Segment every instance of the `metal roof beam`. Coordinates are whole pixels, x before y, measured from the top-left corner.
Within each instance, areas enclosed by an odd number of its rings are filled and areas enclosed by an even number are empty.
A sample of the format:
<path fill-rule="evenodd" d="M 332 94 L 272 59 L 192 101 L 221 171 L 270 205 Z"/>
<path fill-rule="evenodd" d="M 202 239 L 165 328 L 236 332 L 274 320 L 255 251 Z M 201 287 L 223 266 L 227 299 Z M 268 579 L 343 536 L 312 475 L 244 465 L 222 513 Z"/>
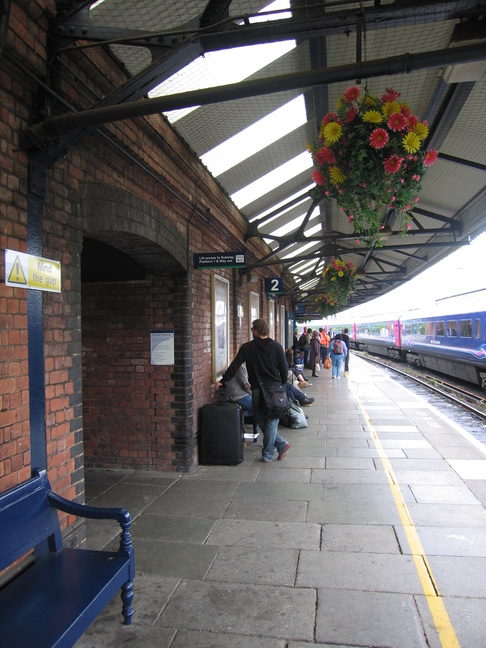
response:
<path fill-rule="evenodd" d="M 107 123 L 140 117 L 176 109 L 227 101 L 247 97 L 263 95 L 294 89 L 299 89 L 310 86 L 381 75 L 405 74 L 414 70 L 435 68 L 454 63 L 475 61 L 486 59 L 486 42 L 467 46 L 431 51 L 418 54 L 407 54 L 366 62 L 271 77 L 184 93 L 128 103 L 116 106 L 109 106 L 51 118 L 24 131 L 21 144 L 25 148 L 32 146 L 46 146 L 50 140 L 64 133 L 82 128 L 98 126 Z"/>

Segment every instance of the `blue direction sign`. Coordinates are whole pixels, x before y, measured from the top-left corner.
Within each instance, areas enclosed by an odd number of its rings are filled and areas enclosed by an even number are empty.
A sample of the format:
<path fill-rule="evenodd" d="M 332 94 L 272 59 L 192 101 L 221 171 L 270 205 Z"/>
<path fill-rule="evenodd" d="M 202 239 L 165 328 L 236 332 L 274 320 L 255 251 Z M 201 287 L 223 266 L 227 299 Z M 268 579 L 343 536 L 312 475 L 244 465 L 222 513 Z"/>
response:
<path fill-rule="evenodd" d="M 265 278 L 265 292 L 272 294 L 281 294 L 283 291 L 283 279 L 275 277 L 276 278 Z"/>
<path fill-rule="evenodd" d="M 194 254 L 193 265 L 195 269 L 218 268 L 242 268 L 246 267 L 246 252 L 240 252 L 235 253 L 225 252 L 213 252 L 211 253 Z"/>

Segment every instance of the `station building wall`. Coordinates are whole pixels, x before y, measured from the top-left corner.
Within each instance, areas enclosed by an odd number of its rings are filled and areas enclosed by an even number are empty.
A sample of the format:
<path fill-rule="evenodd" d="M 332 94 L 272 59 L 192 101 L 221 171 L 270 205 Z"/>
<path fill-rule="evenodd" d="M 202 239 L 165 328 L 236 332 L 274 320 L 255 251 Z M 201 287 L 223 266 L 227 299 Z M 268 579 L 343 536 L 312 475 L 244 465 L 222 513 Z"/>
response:
<path fill-rule="evenodd" d="M 29 478 L 32 467 L 46 467 L 54 490 L 66 497 L 84 501 L 84 467 L 190 471 L 197 467 L 197 422 L 199 407 L 213 399 L 212 358 L 211 276 L 215 273 L 229 281 L 230 360 L 249 335 L 250 316 L 249 289 L 258 293 L 260 317 L 268 317 L 268 301 L 264 293 L 264 277 L 280 273 L 278 267 L 260 270 L 255 284 L 234 269 L 200 270 L 193 268 L 193 253 L 246 249 L 248 261 L 254 261 L 269 251 L 258 238 L 245 242 L 246 222 L 216 182 L 161 115 L 109 124 L 73 145 L 67 144 L 61 155 L 51 159 L 49 151 L 37 152 L 20 141 L 28 125 L 40 119 L 39 104 L 59 111 L 59 102 L 41 91 L 47 73 L 46 46 L 48 23 L 54 17 L 55 2 L 11 2 L 6 38 L 2 45 L 0 73 L 0 221 L 0 342 L 0 492 Z M 107 55 L 104 59 L 81 54 L 66 61 L 73 74 L 52 79 L 55 92 L 81 111 L 89 108 L 95 100 L 121 83 L 123 73 Z M 62 262 L 62 292 L 52 293 L 5 285 L 4 249 L 29 253 Z M 150 333 L 159 330 L 174 330 L 174 366 L 151 365 Z M 278 297 L 276 311 L 276 336 L 281 342 L 280 303 L 289 311 L 290 304 Z M 73 523 L 66 515 L 63 526 Z"/>

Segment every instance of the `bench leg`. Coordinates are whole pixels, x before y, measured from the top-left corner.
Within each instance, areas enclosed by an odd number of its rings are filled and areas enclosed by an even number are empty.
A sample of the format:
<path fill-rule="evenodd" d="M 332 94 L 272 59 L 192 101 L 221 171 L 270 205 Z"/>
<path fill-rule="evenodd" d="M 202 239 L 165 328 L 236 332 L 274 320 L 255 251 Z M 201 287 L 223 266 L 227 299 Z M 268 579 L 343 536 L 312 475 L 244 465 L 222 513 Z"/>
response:
<path fill-rule="evenodd" d="M 131 620 L 133 613 L 132 603 L 133 597 L 133 581 L 129 581 L 122 586 L 122 591 L 121 596 L 123 604 L 122 614 L 124 618 L 124 625 L 131 625 Z"/>

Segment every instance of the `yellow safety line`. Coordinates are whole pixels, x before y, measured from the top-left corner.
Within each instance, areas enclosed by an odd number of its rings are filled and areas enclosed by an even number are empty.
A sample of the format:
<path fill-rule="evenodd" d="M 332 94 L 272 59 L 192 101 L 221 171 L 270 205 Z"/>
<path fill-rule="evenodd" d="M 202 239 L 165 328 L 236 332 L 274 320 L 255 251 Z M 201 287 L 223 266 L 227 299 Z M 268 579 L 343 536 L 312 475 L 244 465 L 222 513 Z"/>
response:
<path fill-rule="evenodd" d="M 445 648 L 460 648 L 459 642 L 433 576 L 432 572 L 416 529 L 407 507 L 402 493 L 388 457 L 384 449 L 353 383 L 348 380 L 351 388 L 356 397 L 372 437 L 379 456 L 388 479 L 391 490 L 407 539 L 417 571 L 441 644 Z"/>

